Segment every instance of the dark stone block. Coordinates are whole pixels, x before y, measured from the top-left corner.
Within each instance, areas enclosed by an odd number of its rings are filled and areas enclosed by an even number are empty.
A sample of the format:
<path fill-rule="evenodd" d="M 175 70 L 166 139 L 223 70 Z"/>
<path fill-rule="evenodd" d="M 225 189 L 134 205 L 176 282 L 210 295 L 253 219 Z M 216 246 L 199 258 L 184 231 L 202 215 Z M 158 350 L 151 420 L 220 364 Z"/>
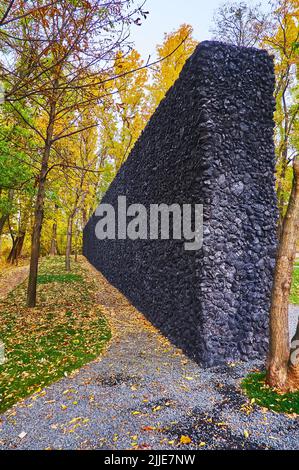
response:
<path fill-rule="evenodd" d="M 201 43 L 183 69 L 179 78 L 161 103 L 143 132 L 127 160 L 121 168 L 102 201 L 116 207 L 118 196 L 126 195 L 128 204 L 139 203 L 148 208 L 152 203 L 204 204 L 204 238 L 202 250 L 187 252 L 181 240 L 97 240 L 94 229 L 99 219 L 93 215 L 84 230 L 84 254 L 92 264 L 167 336 L 193 358 L 208 366 L 231 360 L 265 357 L 268 345 L 268 319 L 276 242 L 276 227 L 277 213 L 274 182 L 275 159 L 273 139 L 274 82 L 273 61 L 265 51 L 230 46 L 215 42 Z"/>

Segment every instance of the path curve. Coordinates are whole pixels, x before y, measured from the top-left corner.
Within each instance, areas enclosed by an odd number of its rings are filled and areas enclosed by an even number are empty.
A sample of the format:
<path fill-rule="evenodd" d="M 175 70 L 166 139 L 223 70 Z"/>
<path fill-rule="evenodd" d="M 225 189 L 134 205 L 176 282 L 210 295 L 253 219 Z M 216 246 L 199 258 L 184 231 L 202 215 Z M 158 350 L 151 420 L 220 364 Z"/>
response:
<path fill-rule="evenodd" d="M 0 278 L 0 299 L 4 298 L 14 289 L 25 280 L 28 275 L 29 270 L 29 266 L 22 266 L 18 267 L 12 267 L 8 269 L 3 272 Z"/>
<path fill-rule="evenodd" d="M 299 449 L 299 423 L 298 418 L 284 416 L 261 409 L 254 404 L 250 404 L 240 391 L 239 383 L 248 371 L 263 365 L 259 363 L 233 364 L 204 370 L 170 343 L 115 289 L 97 272 L 89 266 L 97 280 L 98 286 L 97 299 L 100 309 L 105 313 L 113 332 L 113 338 L 101 357 L 65 378 L 18 404 L 1 416 L 0 433 L 0 449 L 7 449 L 182 449 L 257 449 L 262 448 Z"/>

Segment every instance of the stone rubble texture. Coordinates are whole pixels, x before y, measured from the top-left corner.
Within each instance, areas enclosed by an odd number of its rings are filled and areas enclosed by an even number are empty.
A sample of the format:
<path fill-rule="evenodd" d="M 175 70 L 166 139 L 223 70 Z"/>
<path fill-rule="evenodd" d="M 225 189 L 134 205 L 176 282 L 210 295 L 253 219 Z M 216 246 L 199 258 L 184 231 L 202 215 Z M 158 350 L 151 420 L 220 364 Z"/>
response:
<path fill-rule="evenodd" d="M 98 240 L 95 235 L 95 227 L 99 218 L 93 215 L 84 229 L 84 256 L 175 344 L 206 367 L 229 361 L 264 358 L 268 347 L 268 318 L 276 249 L 276 230 L 277 210 L 275 192 L 275 158 L 273 138 L 274 82 L 273 60 L 265 51 L 206 41 L 200 44 L 185 65 L 179 77 L 157 109 L 101 202 L 110 203 L 116 208 L 118 196 L 127 196 L 127 205 L 135 203 L 143 204 L 149 209 L 149 204 L 204 204 L 204 231 L 203 248 L 197 251 L 184 251 L 184 240 Z"/>

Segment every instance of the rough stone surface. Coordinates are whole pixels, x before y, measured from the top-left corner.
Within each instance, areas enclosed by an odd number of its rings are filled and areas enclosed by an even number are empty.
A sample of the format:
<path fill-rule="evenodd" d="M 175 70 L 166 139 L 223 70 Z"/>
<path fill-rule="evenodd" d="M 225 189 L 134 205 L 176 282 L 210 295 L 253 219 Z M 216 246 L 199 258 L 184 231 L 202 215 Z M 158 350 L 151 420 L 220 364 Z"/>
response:
<path fill-rule="evenodd" d="M 275 227 L 277 215 L 274 182 L 273 112 L 275 103 L 273 97 L 274 82 L 273 61 L 265 51 L 229 46 L 214 42 L 205 42 L 200 44 L 183 69 L 179 78 L 161 103 L 107 192 L 102 202 L 117 206 L 117 196 L 127 196 L 127 204 L 140 203 L 148 207 L 154 203 L 204 204 L 204 247 L 197 251 L 184 251 L 184 240 L 98 240 L 95 236 L 95 227 L 98 219 L 94 214 L 84 229 L 84 253 L 88 260 L 169 338 L 197 361 L 209 366 L 230 360 L 263 358 L 267 349 L 269 302 L 276 246 Z"/>

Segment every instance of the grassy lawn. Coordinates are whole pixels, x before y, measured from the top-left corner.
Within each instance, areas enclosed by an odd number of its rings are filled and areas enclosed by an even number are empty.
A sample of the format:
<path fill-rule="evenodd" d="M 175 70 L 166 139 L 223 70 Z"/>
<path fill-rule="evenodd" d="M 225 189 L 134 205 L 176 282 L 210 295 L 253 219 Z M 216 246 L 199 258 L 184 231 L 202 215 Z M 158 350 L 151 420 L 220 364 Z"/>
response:
<path fill-rule="evenodd" d="M 291 294 L 290 298 L 290 302 L 293 304 L 299 304 L 299 261 L 296 261 L 293 273 L 293 278 Z"/>
<path fill-rule="evenodd" d="M 265 380 L 266 374 L 261 372 L 262 373 L 254 373 L 250 374 L 242 381 L 241 385 L 247 396 L 253 400 L 257 404 L 276 412 L 292 414 L 294 413 L 299 414 L 299 392 L 282 394 L 279 394 L 265 384 Z"/>
<path fill-rule="evenodd" d="M 38 306 L 34 309 L 25 308 L 26 288 L 26 282 L 10 293 L 6 300 L 0 302 L 0 339 L 5 343 L 6 363 L 0 366 L 0 412 L 4 411 L 22 398 L 27 396 L 96 358 L 101 352 L 105 344 L 111 337 L 110 329 L 104 317 L 95 305 L 94 294 L 96 287 L 91 275 L 80 263 L 73 263 L 72 273 L 64 272 L 64 258 L 57 257 L 44 259 L 40 266 L 38 282 Z"/>

